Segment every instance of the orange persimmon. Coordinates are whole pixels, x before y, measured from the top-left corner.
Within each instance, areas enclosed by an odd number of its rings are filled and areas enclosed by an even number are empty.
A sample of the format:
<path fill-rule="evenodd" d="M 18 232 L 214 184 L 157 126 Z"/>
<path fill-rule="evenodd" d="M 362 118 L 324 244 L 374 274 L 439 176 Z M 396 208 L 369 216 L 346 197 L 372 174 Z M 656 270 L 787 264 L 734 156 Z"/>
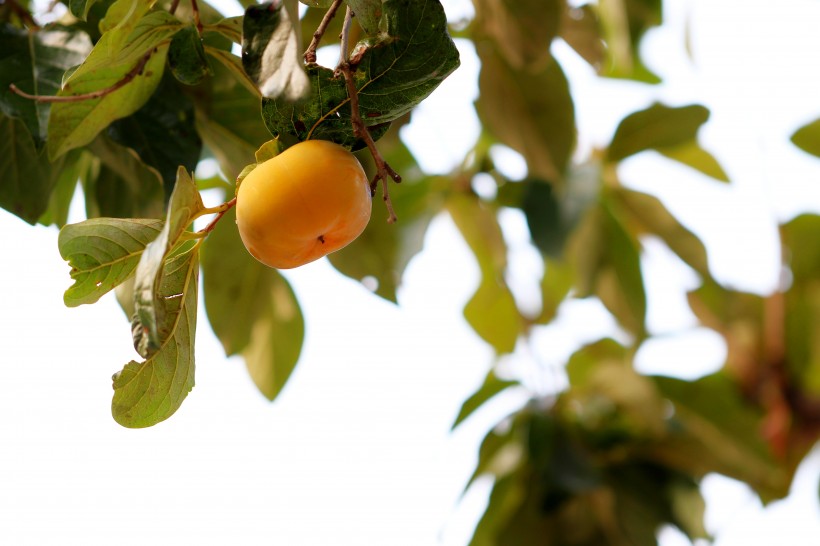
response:
<path fill-rule="evenodd" d="M 260 164 L 245 177 L 238 190 L 236 206 L 237 224 L 241 238 L 248 251 L 263 264 L 280 269 L 294 268 L 316 260 L 347 245 L 361 234 L 370 219 L 372 202 L 370 187 L 362 166 L 353 154 L 337 144 L 322 140 L 308 140 L 295 145 L 275 157 Z"/>

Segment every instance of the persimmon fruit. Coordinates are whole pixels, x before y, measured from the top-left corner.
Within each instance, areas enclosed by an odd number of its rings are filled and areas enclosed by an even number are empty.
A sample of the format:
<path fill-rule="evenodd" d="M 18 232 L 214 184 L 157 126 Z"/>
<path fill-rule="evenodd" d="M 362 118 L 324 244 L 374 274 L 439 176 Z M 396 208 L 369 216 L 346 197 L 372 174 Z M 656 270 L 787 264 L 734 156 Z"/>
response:
<path fill-rule="evenodd" d="M 354 155 L 337 144 L 322 140 L 308 140 L 297 144 L 271 159 L 260 164 L 243 179 L 237 192 L 236 211 L 237 225 L 242 240 L 249 253 L 265 265 L 280 269 L 294 268 L 316 260 L 347 245 L 359 236 L 365 228 L 371 216 L 372 200 L 368 179 L 361 165 Z"/>

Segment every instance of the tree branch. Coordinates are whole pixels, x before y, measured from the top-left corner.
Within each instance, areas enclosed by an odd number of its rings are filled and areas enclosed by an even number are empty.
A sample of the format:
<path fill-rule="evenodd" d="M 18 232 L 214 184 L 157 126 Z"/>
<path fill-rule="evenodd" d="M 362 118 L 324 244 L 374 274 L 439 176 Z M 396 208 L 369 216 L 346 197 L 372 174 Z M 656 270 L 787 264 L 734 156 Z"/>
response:
<path fill-rule="evenodd" d="M 311 41 L 304 55 L 305 62 L 309 64 L 316 62 L 316 51 L 321 40 L 336 12 L 344 0 L 334 0 L 334 2 L 330 5 L 321 22 L 314 33 Z"/>
<path fill-rule="evenodd" d="M 203 32 L 203 26 L 200 19 L 200 12 L 198 6 L 197 0 L 191 0 L 191 4 L 194 22 L 198 33 L 201 36 Z"/>
<path fill-rule="evenodd" d="M 352 11 L 348 6 L 342 34 L 341 53 L 342 58 L 336 70 L 344 75 L 351 108 L 351 121 L 353 128 L 354 136 L 364 140 L 376 164 L 377 172 L 371 183 L 371 194 L 374 195 L 379 182 L 381 180 L 383 191 L 383 199 L 388 212 L 388 223 L 394 223 L 398 219 L 393 208 L 389 194 L 388 183 L 391 178 L 397 183 L 401 183 L 401 177 L 386 162 L 378 150 L 373 139 L 363 121 L 360 114 L 358 94 L 353 75 L 353 70 L 349 57 L 349 46 L 348 42 L 349 30 L 353 15 Z"/>
<path fill-rule="evenodd" d="M 153 54 L 158 50 L 156 48 L 147 52 L 131 70 L 120 80 L 108 88 L 78 95 L 60 96 L 32 95 L 21 90 L 12 83 L 8 86 L 12 92 L 22 97 L 42 103 L 61 103 L 78 102 L 102 97 L 112 93 L 123 87 L 139 75 L 140 75 Z"/>
<path fill-rule="evenodd" d="M 9 7 L 20 19 L 23 23 L 27 25 L 30 29 L 37 30 L 41 28 L 34 19 L 30 12 L 16 0 L 6 0 L 5 2 Z"/>

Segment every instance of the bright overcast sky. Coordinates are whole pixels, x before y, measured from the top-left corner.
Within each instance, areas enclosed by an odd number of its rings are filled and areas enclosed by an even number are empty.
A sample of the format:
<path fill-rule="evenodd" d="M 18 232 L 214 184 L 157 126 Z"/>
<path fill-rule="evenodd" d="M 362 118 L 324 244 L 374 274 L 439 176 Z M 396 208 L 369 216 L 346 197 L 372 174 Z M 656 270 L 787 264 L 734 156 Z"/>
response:
<path fill-rule="evenodd" d="M 147 430 L 125 430 L 110 418 L 111 376 L 133 357 L 129 326 L 113 297 L 74 310 L 62 306 L 62 293 L 70 284 L 68 268 L 57 253 L 56 229 L 30 226 L 0 210 L 0 284 L 6 288 L 0 312 L 0 542 L 11 546 L 145 544 L 337 546 L 464 546 L 487 498 L 490 482 L 481 480 L 459 504 L 460 493 L 475 463 L 477 443 L 492 423 L 522 400 L 508 396 L 452 434 L 448 431 L 461 403 L 479 383 L 492 362 L 492 352 L 464 324 L 460 311 L 478 282 L 477 267 L 448 218 L 436 219 L 423 252 L 409 266 L 398 308 L 372 297 L 359 284 L 335 274 L 325 260 L 288 273 L 305 311 L 307 335 L 301 362 L 281 397 L 272 405 L 258 394 L 238 359 L 226 360 L 202 313 L 197 334 L 197 385 L 173 418 Z M 772 289 L 778 276 L 773 218 L 787 219 L 801 210 L 820 211 L 820 162 L 788 145 L 791 131 L 820 115 L 818 57 L 820 50 L 820 1 L 667 1 L 669 25 L 650 34 L 645 45 L 649 64 L 667 80 L 655 89 L 624 82 L 602 82 L 561 43 L 554 48 L 569 76 L 576 97 L 581 136 L 580 154 L 608 140 L 621 117 L 658 99 L 671 104 L 704 103 L 714 112 L 701 141 L 718 156 L 734 183 L 724 187 L 647 153 L 627 162 L 621 173 L 630 186 L 658 194 L 707 244 L 715 273 L 724 282 L 753 292 Z M 820 530 L 817 490 L 820 462 L 816 455 L 800 472 L 793 496 L 765 511 L 743 485 L 718 476 L 705 479 L 708 530 L 720 533 L 718 546 L 771 545 L 816 546 Z M 696 327 L 682 296 L 694 276 L 673 263 L 660 246 L 649 242 L 644 263 L 650 275 L 650 327 L 670 340 L 647 344 L 638 361 L 641 370 L 696 377 L 720 366 L 723 348 L 717 335 Z M 477 124 L 470 104 L 476 95 L 477 62 L 468 42 L 459 41 L 463 65 L 419 110 L 403 135 L 425 168 L 446 173 L 471 146 Z M 615 329 L 611 319 L 596 305 L 582 303 L 564 310 L 558 325 L 533 342 L 546 363 L 558 366 L 578 342 Z M 538 278 L 519 215 L 504 216 L 512 250 L 517 294 L 524 298 Z M 513 152 L 497 149 L 503 167 L 515 175 L 525 168 Z M 443 1 L 451 17 L 471 11 L 469 0 Z M 689 544 L 677 532 L 664 531 L 661 546 Z M 692 60 L 682 50 L 686 29 L 691 30 Z M 81 207 L 74 206 L 73 221 L 82 219 Z"/>

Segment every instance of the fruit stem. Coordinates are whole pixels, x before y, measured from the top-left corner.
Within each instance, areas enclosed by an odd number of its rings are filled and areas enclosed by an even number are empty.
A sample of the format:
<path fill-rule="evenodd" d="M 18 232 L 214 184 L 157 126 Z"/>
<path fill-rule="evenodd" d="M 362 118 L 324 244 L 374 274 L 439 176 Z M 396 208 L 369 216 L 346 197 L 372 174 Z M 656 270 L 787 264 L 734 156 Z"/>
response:
<path fill-rule="evenodd" d="M 389 194 L 388 183 L 391 178 L 397 183 L 401 183 L 401 177 L 395 170 L 391 168 L 381 155 L 360 114 L 358 94 L 353 75 L 353 68 L 349 56 L 349 31 L 352 21 L 353 13 L 348 5 L 346 12 L 341 38 L 341 60 L 336 70 L 344 75 L 351 106 L 351 120 L 354 136 L 363 140 L 370 151 L 377 168 L 376 174 L 371 182 L 371 195 L 374 195 L 379 182 L 381 180 L 383 191 L 383 199 L 388 212 L 387 223 L 395 223 L 398 219 L 393 208 Z"/>
<path fill-rule="evenodd" d="M 195 235 L 199 238 L 204 237 L 214 229 L 217 223 L 225 214 L 230 209 L 235 206 L 237 199 L 235 197 L 230 200 L 216 207 L 202 209 L 196 216 L 197 218 L 207 214 L 216 214 L 216 216 L 202 229 L 196 232 Z"/>
<path fill-rule="evenodd" d="M 304 54 L 304 59 L 307 64 L 311 64 L 316 62 L 316 50 L 322 38 L 335 14 L 343 0 L 334 0 L 334 2 L 330 5 L 321 22 L 314 33 L 311 42 Z"/>

